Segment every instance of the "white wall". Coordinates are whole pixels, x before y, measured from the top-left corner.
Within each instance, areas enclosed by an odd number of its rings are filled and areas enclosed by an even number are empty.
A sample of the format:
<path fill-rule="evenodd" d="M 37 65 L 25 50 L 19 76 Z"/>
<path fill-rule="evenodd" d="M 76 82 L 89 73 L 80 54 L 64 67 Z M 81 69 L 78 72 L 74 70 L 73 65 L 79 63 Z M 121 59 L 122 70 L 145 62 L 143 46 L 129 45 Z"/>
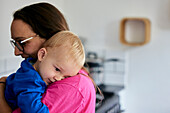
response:
<path fill-rule="evenodd" d="M 72 31 L 76 33 L 80 36 L 86 38 L 86 45 L 88 48 L 99 49 L 108 49 L 114 52 L 124 52 L 127 56 L 128 67 L 125 79 L 126 88 L 121 94 L 123 106 L 127 113 L 170 113 L 170 99 L 169 97 L 170 93 L 170 88 L 167 86 L 170 86 L 170 68 L 169 70 L 170 64 L 170 52 L 168 51 L 170 47 L 170 0 L 49 0 L 49 2 L 55 3 L 57 7 L 61 7 L 64 14 L 67 20 Z M 151 41 L 149 44 L 139 47 L 129 47 L 121 44 L 119 40 L 119 25 L 122 18 L 127 16 L 130 17 L 146 17 L 150 19 L 152 24 L 151 29 Z M 0 10 L 1 18 L 0 25 L 1 36 L 0 47 L 1 57 L 13 56 L 13 52 L 12 48 L 9 43 L 10 36 L 9 29 L 10 23 L 12 19 L 12 12 L 17 9 L 27 4 L 38 1 L 39 0 L 2 0 L 0 6 Z"/>
<path fill-rule="evenodd" d="M 64 9 L 67 18 L 70 25 L 71 30 L 77 33 L 81 36 L 87 38 L 87 46 L 94 48 L 107 48 L 118 51 L 124 51 L 128 56 L 128 69 L 127 75 L 125 81 L 126 86 L 125 90 L 121 93 L 123 106 L 127 113 L 170 113 L 170 97 L 169 99 L 170 91 L 170 81 L 169 83 L 170 77 L 170 59 L 170 52 L 168 48 L 170 48 L 170 0 L 64 0 Z M 149 44 L 139 47 L 128 47 L 121 44 L 119 40 L 119 25 L 122 18 L 127 16 L 130 17 L 148 17 L 151 21 L 151 41 Z"/>

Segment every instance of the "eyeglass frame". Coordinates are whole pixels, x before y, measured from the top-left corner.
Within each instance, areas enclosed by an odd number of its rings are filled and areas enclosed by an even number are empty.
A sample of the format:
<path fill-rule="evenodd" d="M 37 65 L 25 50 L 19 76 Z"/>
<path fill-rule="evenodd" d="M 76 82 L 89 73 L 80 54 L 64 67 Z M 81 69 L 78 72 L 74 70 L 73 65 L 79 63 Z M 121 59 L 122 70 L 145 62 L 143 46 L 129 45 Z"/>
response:
<path fill-rule="evenodd" d="M 12 39 L 13 40 L 10 40 L 11 45 L 15 48 L 16 47 L 19 49 L 17 50 L 24 52 L 24 48 L 22 44 L 34 38 L 35 37 L 40 36 L 36 34 L 36 35 L 29 37 L 24 40 L 20 41 L 16 41 Z M 24 38 L 26 37 L 21 37 Z M 17 44 L 17 42 L 18 42 L 18 43 Z M 18 46 L 18 44 L 19 44 L 19 45 Z"/>

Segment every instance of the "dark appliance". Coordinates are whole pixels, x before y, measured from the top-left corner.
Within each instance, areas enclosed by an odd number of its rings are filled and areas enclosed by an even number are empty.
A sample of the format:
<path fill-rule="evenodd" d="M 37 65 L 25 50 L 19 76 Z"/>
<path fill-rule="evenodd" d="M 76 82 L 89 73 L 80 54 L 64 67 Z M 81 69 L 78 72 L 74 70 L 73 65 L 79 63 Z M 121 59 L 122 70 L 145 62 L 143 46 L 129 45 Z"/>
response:
<path fill-rule="evenodd" d="M 86 60 L 87 66 L 91 75 L 92 75 L 92 77 L 97 85 L 103 84 L 104 80 L 103 82 L 104 78 L 104 60 L 102 58 L 98 58 L 97 54 L 94 52 L 88 52 Z"/>

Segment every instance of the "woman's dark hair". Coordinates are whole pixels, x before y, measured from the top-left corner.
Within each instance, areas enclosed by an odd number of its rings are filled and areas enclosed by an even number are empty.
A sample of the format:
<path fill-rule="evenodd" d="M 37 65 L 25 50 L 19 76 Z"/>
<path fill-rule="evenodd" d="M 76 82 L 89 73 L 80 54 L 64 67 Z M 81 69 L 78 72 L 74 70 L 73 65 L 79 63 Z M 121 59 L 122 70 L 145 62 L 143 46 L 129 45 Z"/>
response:
<path fill-rule="evenodd" d="M 31 4 L 33 5 L 26 6 L 23 8 L 18 10 L 13 14 L 14 20 L 19 19 L 20 19 L 31 26 L 33 31 L 41 37 L 47 40 L 51 37 L 58 32 L 65 30 L 69 30 L 68 24 L 67 23 L 62 13 L 54 6 L 48 3 L 37 3 L 35 4 Z"/>

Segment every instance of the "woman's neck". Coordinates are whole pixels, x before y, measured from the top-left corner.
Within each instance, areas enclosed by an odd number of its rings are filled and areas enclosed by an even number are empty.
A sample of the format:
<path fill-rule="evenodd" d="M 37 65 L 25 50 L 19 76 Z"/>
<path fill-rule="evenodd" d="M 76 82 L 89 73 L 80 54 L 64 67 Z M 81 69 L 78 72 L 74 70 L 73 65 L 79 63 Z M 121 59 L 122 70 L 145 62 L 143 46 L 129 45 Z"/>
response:
<path fill-rule="evenodd" d="M 37 66 L 38 62 L 36 62 L 32 65 L 34 69 L 38 72 L 38 64 Z"/>

